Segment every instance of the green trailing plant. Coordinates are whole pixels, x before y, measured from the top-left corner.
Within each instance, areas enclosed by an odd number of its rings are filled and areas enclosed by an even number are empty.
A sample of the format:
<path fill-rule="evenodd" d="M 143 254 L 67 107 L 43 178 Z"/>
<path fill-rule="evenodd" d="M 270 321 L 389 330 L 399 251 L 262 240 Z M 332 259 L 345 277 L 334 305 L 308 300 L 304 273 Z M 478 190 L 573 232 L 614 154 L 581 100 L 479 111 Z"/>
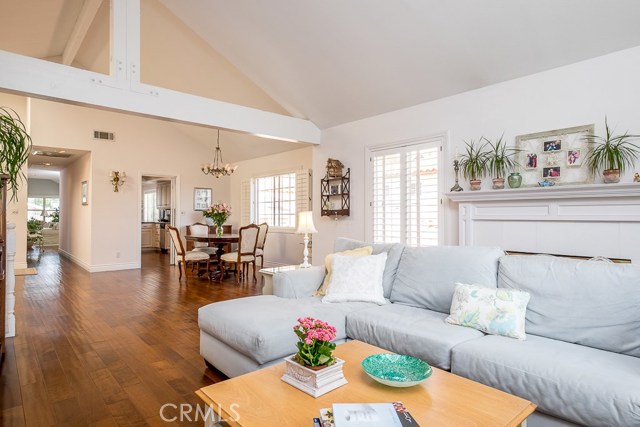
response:
<path fill-rule="evenodd" d="M 24 124 L 14 110 L 8 108 L 0 107 L 0 174 L 6 174 L 8 177 L 8 188 L 11 192 L 11 200 L 17 200 L 17 191 L 19 185 L 26 177 L 22 169 L 22 167 L 28 159 L 31 150 L 32 142 L 31 138 L 27 132 Z"/>
<path fill-rule="evenodd" d="M 605 115 L 605 136 L 600 136 L 593 134 L 586 135 L 584 139 L 587 143 L 594 144 L 593 149 L 588 153 L 587 164 L 590 170 L 594 174 L 601 170 L 619 170 L 621 174 L 625 169 L 633 167 L 634 163 L 640 156 L 640 147 L 632 142 L 640 137 L 626 132 L 620 135 L 614 135 L 613 130 L 609 128 L 607 118 Z"/>
<path fill-rule="evenodd" d="M 486 138 L 481 138 L 490 149 L 487 154 L 487 172 L 494 178 L 504 178 L 506 174 L 516 168 L 519 165 L 513 156 L 520 150 L 513 148 L 507 148 L 506 142 L 503 141 L 503 134 L 495 143 L 495 144 Z"/>
<path fill-rule="evenodd" d="M 30 218 L 32 219 L 27 220 L 27 225 L 28 233 L 32 234 L 36 233 L 40 231 L 42 227 L 42 222 L 39 220 L 35 218 Z"/>
<path fill-rule="evenodd" d="M 55 210 L 49 215 L 47 216 L 51 218 L 51 223 L 55 224 L 59 223 L 59 208 L 55 208 Z"/>
<path fill-rule="evenodd" d="M 486 143 L 481 143 L 483 137 L 477 144 L 473 139 L 469 142 L 465 142 L 465 152 L 461 155 L 460 164 L 460 168 L 464 177 L 471 181 L 482 179 L 488 172 L 488 153 L 486 150 Z"/>

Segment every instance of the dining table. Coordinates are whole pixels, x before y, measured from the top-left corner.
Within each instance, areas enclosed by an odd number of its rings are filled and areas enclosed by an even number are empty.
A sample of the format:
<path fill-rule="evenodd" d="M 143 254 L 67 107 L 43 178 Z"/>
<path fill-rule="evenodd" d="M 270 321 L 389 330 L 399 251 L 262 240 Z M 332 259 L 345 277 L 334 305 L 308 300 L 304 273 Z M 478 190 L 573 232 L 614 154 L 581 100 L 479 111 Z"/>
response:
<path fill-rule="evenodd" d="M 221 257 L 225 252 L 225 246 L 228 245 L 239 242 L 239 234 L 233 233 L 218 235 L 215 233 L 204 235 L 189 235 L 185 236 L 186 241 L 205 242 L 211 247 L 217 247 L 216 255 L 218 263 L 217 267 L 214 272 L 210 272 L 210 278 L 215 279 L 216 274 L 219 281 L 222 279 L 220 272 Z"/>

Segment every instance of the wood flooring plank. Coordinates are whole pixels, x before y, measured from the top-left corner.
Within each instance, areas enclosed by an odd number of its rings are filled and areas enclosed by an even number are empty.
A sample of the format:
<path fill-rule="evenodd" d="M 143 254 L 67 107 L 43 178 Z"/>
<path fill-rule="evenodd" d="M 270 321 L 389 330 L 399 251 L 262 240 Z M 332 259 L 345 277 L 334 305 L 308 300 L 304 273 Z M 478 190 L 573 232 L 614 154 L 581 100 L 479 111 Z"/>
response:
<path fill-rule="evenodd" d="M 2 372 L 0 387 L 0 426 L 58 427 L 71 426 L 114 427 L 118 426 L 201 427 L 203 421 L 184 420 L 168 423 L 160 418 L 160 408 L 167 403 L 177 405 L 203 405 L 193 391 L 214 382 L 226 379 L 220 372 L 207 372 L 199 353 L 198 308 L 212 302 L 259 294 L 262 286 L 251 282 L 237 287 L 234 277 L 220 283 L 190 277 L 188 281 L 179 282 L 176 268 L 167 264 L 168 255 L 146 251 L 142 256 L 143 269 L 90 274 L 66 259 L 60 259 L 55 251 L 46 250 L 41 257 L 29 256 L 29 260 L 38 268 L 38 275 L 18 277 L 16 281 L 16 319 L 19 335 L 12 339 L 13 353 L 8 353 Z"/>
<path fill-rule="evenodd" d="M 24 427 L 25 425 L 24 411 L 22 406 L 17 406 L 6 410 L 2 410 L 0 414 L 0 424 L 4 427 Z"/>

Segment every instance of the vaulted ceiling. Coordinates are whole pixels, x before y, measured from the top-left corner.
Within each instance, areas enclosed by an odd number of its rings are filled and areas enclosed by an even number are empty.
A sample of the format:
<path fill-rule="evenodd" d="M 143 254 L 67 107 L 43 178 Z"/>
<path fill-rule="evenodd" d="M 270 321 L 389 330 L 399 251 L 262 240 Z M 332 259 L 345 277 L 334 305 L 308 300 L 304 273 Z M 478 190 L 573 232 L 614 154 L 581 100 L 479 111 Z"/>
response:
<path fill-rule="evenodd" d="M 294 114 L 308 118 L 323 128 L 376 115 L 635 46 L 640 45 L 640 2 L 636 0 L 446 0 L 333 0 L 311 1 L 289 0 L 160 0 L 163 4 L 277 101 Z"/>
<path fill-rule="evenodd" d="M 226 63 L 225 75 L 237 74 L 236 83 L 253 95 L 261 91 L 260 108 L 310 119 L 323 128 L 376 115 L 620 50 L 640 45 L 640 2 L 636 0 L 603 1 L 599 0 L 392 0 L 334 0 L 312 1 L 288 0 L 143 0 L 143 21 L 150 16 L 152 6 L 156 18 L 172 13 L 183 26 L 180 34 L 193 34 L 198 41 L 187 46 L 203 44 L 198 51 L 220 56 Z M 0 0 L 0 48 L 40 58 L 49 58 L 61 55 L 84 2 L 80 0 Z M 105 44 L 104 27 L 108 20 L 101 11 L 96 19 L 101 25 L 99 43 L 89 37 L 78 55 L 79 60 L 92 61 L 104 68 L 106 51 L 99 51 L 97 44 Z M 203 95 L 234 102 L 228 88 L 213 85 L 205 89 Z M 200 79 L 210 76 L 212 82 L 220 76 L 198 69 Z M 197 78 L 181 78 L 178 90 L 190 91 L 183 87 Z M 192 65 L 182 60 L 167 58 L 175 64 Z M 143 42 L 143 74 L 146 47 Z M 149 77 L 162 81 L 158 73 Z"/>

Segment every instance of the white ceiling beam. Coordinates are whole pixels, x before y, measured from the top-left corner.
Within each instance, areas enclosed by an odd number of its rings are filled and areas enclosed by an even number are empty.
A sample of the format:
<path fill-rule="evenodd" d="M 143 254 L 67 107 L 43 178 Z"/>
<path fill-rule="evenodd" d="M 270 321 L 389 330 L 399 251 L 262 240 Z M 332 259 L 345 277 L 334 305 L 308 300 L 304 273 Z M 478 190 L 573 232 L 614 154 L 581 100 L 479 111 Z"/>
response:
<path fill-rule="evenodd" d="M 75 58 L 98 11 L 101 5 L 103 0 L 85 0 L 74 27 L 68 40 L 62 55 L 62 63 L 65 65 L 70 65 Z"/>
<path fill-rule="evenodd" d="M 320 130 L 310 121 L 170 90 L 158 87 L 115 79 L 110 76 L 24 56 L 0 50 L 0 90 L 39 98 L 89 106 L 150 117 L 223 129 L 256 135 L 267 138 L 297 142 L 320 144 Z"/>

